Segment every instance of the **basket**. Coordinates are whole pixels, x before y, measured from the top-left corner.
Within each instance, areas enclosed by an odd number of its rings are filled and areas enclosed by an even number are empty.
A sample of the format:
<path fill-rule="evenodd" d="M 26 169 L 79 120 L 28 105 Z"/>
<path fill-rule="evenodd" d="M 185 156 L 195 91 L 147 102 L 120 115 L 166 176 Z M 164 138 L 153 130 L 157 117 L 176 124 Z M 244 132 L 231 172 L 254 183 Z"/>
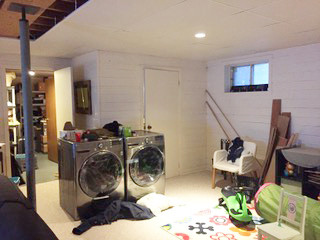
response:
<path fill-rule="evenodd" d="M 16 160 L 22 171 L 22 172 L 26 171 L 26 169 L 25 154 L 16 154 Z M 37 159 L 35 155 L 34 157 L 35 165 L 35 169 L 38 169 Z"/>
<path fill-rule="evenodd" d="M 16 185 L 19 185 L 20 183 L 20 177 L 11 177 L 10 180 L 12 182 Z"/>

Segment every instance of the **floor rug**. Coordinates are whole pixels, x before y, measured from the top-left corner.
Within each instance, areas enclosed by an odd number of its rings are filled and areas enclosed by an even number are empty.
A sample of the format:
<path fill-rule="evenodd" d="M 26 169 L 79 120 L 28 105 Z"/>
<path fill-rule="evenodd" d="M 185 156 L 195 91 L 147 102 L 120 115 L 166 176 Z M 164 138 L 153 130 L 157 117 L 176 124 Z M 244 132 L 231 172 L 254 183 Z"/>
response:
<path fill-rule="evenodd" d="M 182 240 L 240 240 L 244 239 L 249 240 L 257 240 L 257 230 L 255 224 L 252 222 L 246 225 L 230 221 L 228 214 L 224 208 L 218 206 L 213 208 L 209 208 L 194 212 L 185 216 L 176 216 L 176 218 L 169 220 L 167 224 L 161 226 L 162 229 Z"/>

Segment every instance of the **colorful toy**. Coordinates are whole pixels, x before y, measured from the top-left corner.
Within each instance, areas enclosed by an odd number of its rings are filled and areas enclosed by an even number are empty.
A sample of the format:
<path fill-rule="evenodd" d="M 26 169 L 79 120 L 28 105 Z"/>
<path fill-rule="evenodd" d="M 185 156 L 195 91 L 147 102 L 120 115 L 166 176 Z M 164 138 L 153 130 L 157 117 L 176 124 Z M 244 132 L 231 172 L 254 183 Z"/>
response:
<path fill-rule="evenodd" d="M 295 169 L 294 165 L 293 165 L 288 162 L 287 161 L 286 166 L 284 171 L 284 175 L 287 176 L 293 176 L 294 174 L 294 167 Z"/>
<path fill-rule="evenodd" d="M 224 206 L 228 212 L 231 218 L 232 218 L 241 222 L 249 223 L 252 219 L 252 214 L 250 210 L 247 207 L 246 202 L 247 204 L 247 199 L 245 193 L 244 195 L 244 191 L 251 191 L 252 189 L 253 188 L 245 187 L 236 187 L 229 186 L 225 187 L 221 190 L 223 198 L 219 198 L 219 204 L 220 206 Z M 225 202 L 225 204 L 222 203 Z"/>

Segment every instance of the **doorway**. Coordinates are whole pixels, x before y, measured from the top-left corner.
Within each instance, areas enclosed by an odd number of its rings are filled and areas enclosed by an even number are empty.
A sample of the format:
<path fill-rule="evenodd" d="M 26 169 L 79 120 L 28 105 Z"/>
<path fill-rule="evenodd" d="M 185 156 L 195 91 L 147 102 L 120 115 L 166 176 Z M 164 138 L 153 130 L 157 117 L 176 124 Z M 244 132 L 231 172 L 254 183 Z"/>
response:
<path fill-rule="evenodd" d="M 179 131 L 179 72 L 177 71 L 150 69 L 145 69 L 145 80 L 144 84 L 145 94 L 145 114 L 144 112 L 145 123 L 148 129 L 155 132 L 163 133 L 165 140 L 165 159 L 166 177 L 168 178 L 180 175 L 179 174 L 180 162 Z"/>
<path fill-rule="evenodd" d="M 51 71 L 44 71 L 38 70 L 35 72 L 29 72 L 32 83 L 32 101 L 33 123 L 34 151 L 35 155 L 36 177 L 36 183 L 46 182 L 58 179 L 58 153 L 57 138 L 58 134 L 56 117 L 58 108 L 56 102 L 56 93 L 55 72 Z M 20 169 L 22 172 L 21 176 L 25 181 L 26 177 L 25 169 L 24 132 L 23 100 L 22 95 L 21 70 L 17 69 L 6 69 L 6 77 L 7 97 L 10 150 L 11 162 L 12 168 L 16 171 Z M 69 99 L 70 105 L 73 99 Z M 69 97 L 73 97 L 70 92 Z"/>

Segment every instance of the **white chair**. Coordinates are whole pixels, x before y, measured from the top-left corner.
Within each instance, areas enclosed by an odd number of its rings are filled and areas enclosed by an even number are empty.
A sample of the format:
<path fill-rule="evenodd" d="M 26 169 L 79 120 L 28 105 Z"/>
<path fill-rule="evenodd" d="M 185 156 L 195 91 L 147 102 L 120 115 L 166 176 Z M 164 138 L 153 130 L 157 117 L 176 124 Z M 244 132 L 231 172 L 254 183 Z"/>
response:
<path fill-rule="evenodd" d="M 219 170 L 228 172 L 239 175 L 243 175 L 257 170 L 257 163 L 255 158 L 256 152 L 256 144 L 252 142 L 248 142 L 244 141 L 243 145 L 244 149 L 242 153 L 240 158 L 236 159 L 237 160 L 233 163 L 232 161 L 227 161 L 227 156 L 228 152 L 225 150 L 219 150 L 214 152 L 213 158 L 212 181 L 212 188 L 215 188 L 215 186 L 216 170 Z"/>
<path fill-rule="evenodd" d="M 269 240 L 292 240 L 290 239 L 299 240 L 304 240 L 305 219 L 307 206 L 307 196 L 301 196 L 301 197 L 285 192 L 282 188 L 281 192 L 280 201 L 277 218 L 277 222 L 272 223 L 264 224 L 260 226 L 257 226 L 258 230 L 258 240 L 262 240 L 262 235 L 266 236 Z M 300 222 L 295 221 L 296 216 L 295 215 L 298 201 L 302 203 L 301 215 Z M 287 209 L 287 216 L 283 215 L 284 196 L 288 196 L 287 203 L 288 201 Z M 289 214 L 293 214 L 293 217 L 290 218 L 288 215 L 288 212 L 292 212 Z M 282 221 L 288 222 L 291 226 L 286 225 Z M 289 202 L 289 198 L 293 200 Z M 296 229 L 292 228 L 296 226 Z"/>

